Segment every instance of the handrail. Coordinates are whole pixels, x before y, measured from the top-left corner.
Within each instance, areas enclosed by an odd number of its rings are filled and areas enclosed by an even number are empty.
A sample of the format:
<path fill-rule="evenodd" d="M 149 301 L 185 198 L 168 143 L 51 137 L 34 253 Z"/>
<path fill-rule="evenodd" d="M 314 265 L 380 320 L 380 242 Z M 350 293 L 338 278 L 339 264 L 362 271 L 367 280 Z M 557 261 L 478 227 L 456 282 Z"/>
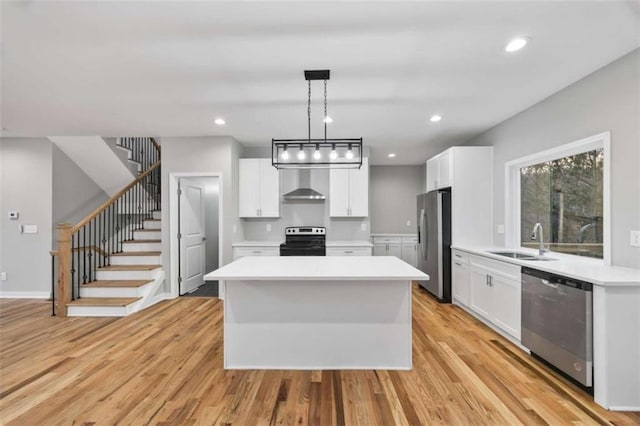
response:
<path fill-rule="evenodd" d="M 161 151 L 161 147 L 155 139 L 156 138 L 151 137 L 150 139 L 154 146 L 158 151 L 159 154 Z"/>
<path fill-rule="evenodd" d="M 72 233 L 76 232 L 106 209 L 106 208 L 132 188 L 153 172 L 156 168 L 160 167 L 160 160 L 154 164 L 147 170 L 141 174 L 133 181 L 101 205 L 72 228 Z"/>

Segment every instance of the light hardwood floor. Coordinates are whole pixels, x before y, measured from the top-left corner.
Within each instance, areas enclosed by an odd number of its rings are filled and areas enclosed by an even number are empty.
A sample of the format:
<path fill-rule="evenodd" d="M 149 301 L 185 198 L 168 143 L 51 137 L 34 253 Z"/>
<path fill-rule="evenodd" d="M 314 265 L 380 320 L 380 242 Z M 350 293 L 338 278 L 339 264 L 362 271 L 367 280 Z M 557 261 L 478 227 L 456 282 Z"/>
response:
<path fill-rule="evenodd" d="M 14 425 L 101 424 L 220 424 L 246 425 L 269 424 L 363 425 L 474 424 L 640 424 L 640 414 L 607 412 L 595 404 L 589 396 L 548 372 L 511 344 L 455 306 L 438 304 L 417 287 L 413 292 L 414 336 L 414 370 L 407 372 L 379 371 L 226 371 L 222 369 L 222 304 L 217 299 L 183 298 L 163 302 L 147 310 L 119 319 L 50 317 L 50 304 L 43 301 L 0 299 L 0 423 Z"/>

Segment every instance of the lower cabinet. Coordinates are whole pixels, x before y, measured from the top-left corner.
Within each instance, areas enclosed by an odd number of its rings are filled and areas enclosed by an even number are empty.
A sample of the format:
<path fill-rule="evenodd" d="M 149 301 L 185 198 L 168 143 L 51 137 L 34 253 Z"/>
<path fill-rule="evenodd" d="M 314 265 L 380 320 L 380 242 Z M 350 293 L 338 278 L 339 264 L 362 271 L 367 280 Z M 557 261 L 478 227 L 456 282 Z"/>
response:
<path fill-rule="evenodd" d="M 328 247 L 326 250 L 326 255 L 329 256 L 371 256 L 372 249 L 369 247 Z"/>
<path fill-rule="evenodd" d="M 402 235 L 387 235 L 383 236 L 373 236 L 373 256 L 396 256 L 412 266 L 417 266 L 417 237 Z"/>
<path fill-rule="evenodd" d="M 520 266 L 485 258 L 481 256 L 464 254 L 468 257 L 468 263 L 464 261 L 464 257 L 458 258 L 454 249 L 453 256 L 453 291 L 455 300 L 467 306 L 473 311 L 516 339 L 520 341 L 521 331 L 521 281 Z"/>
<path fill-rule="evenodd" d="M 248 247 L 245 246 L 241 247 L 233 247 L 233 260 L 248 256 L 279 256 L 279 247 L 267 246 L 262 246 Z"/>

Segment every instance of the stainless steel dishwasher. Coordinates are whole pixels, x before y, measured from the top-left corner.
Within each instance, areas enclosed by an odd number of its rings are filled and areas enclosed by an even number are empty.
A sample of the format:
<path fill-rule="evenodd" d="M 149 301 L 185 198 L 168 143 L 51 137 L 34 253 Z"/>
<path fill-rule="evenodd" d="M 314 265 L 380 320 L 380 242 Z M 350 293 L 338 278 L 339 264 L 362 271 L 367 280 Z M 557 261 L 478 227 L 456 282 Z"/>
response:
<path fill-rule="evenodd" d="M 543 359 L 584 386 L 593 387 L 593 336 L 592 327 L 593 299 L 592 284 L 566 277 L 560 276 L 522 266 L 522 321 L 521 340 L 523 345 L 531 351 L 533 355 Z"/>

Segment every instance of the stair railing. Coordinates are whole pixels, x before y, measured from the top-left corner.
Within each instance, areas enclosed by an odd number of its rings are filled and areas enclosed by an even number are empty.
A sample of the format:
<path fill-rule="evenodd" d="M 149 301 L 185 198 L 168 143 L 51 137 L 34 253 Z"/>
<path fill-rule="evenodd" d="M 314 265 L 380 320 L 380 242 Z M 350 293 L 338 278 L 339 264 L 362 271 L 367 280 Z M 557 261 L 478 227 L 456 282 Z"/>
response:
<path fill-rule="evenodd" d="M 131 146 L 136 149 L 142 148 L 144 152 L 137 156 L 143 166 L 148 165 L 139 176 L 75 225 L 57 224 L 57 249 L 52 252 L 52 270 L 57 272 L 57 286 L 52 285 L 52 302 L 56 316 L 67 316 L 67 303 L 80 297 L 80 289 L 82 285 L 95 280 L 97 271 L 101 267 L 110 266 L 112 254 L 122 252 L 124 243 L 133 239 L 135 231 L 143 228 L 144 221 L 153 218 L 153 212 L 161 209 L 161 181 L 160 148 L 153 138 L 122 138 L 133 140 Z M 156 152 L 146 152 L 147 148 Z"/>

